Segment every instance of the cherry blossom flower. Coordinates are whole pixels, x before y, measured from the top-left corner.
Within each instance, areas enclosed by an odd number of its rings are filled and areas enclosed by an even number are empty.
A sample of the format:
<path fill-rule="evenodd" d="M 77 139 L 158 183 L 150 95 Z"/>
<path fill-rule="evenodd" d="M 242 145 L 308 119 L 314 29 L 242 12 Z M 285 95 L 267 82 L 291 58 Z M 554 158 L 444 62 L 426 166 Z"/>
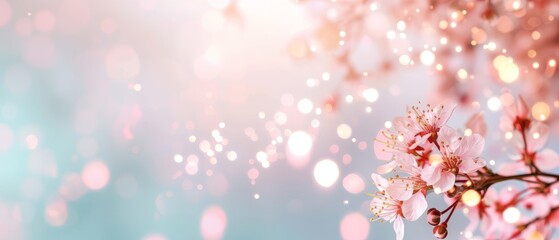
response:
<path fill-rule="evenodd" d="M 393 227 L 396 234 L 396 240 L 402 240 L 404 236 L 404 226 L 403 219 L 406 219 L 410 221 L 415 221 L 424 213 L 427 207 L 427 202 L 423 193 L 419 192 L 415 193 L 407 201 L 401 201 L 393 199 L 390 195 L 386 194 L 386 189 L 389 185 L 388 180 L 377 174 L 372 173 L 372 178 L 379 191 L 376 193 L 371 202 L 371 210 L 375 218 L 393 223 Z"/>
<path fill-rule="evenodd" d="M 433 186 L 437 192 L 445 192 L 451 189 L 454 185 L 457 174 L 469 174 L 478 170 L 486 165 L 485 161 L 479 157 L 484 148 L 485 140 L 480 135 L 476 134 L 471 135 L 471 136 L 459 137 L 454 129 L 446 127 L 441 130 L 440 149 L 442 156 L 442 161 L 426 167 L 422 170 L 421 177 L 429 185 L 433 185 Z"/>
<path fill-rule="evenodd" d="M 425 144 L 430 136 L 432 134 L 419 135 L 409 130 L 407 126 L 411 125 L 411 121 L 404 117 L 398 117 L 393 120 L 394 130 L 390 129 L 381 129 L 378 133 L 374 143 L 374 151 L 377 158 L 381 160 L 391 160 L 395 158 L 395 156 L 404 154 L 421 155 L 430 152 L 431 148 L 430 144 Z M 396 161 L 391 161 L 386 164 L 381 166 L 377 170 L 378 173 L 387 173 L 393 170 L 396 166 Z"/>
<path fill-rule="evenodd" d="M 413 193 L 421 192 L 425 193 L 427 190 L 427 184 L 421 177 L 421 172 L 422 168 L 418 167 L 416 159 L 410 155 L 404 155 L 394 161 L 402 172 L 407 173 L 409 176 L 402 177 L 400 176 L 389 178 L 389 184 L 386 189 L 386 193 L 395 200 L 399 200 L 403 201 L 407 200 L 412 197 Z"/>
<path fill-rule="evenodd" d="M 455 106 L 446 109 L 444 105 L 439 105 L 435 107 L 431 107 L 431 105 L 427 104 L 427 109 L 422 109 L 416 106 L 412 106 L 408 111 L 407 117 L 413 121 L 409 121 L 408 129 L 416 135 L 424 136 L 430 133 L 430 137 L 428 138 L 429 142 L 434 143 L 437 139 L 437 135 L 439 131 L 446 123 L 451 116 L 455 108 Z"/>

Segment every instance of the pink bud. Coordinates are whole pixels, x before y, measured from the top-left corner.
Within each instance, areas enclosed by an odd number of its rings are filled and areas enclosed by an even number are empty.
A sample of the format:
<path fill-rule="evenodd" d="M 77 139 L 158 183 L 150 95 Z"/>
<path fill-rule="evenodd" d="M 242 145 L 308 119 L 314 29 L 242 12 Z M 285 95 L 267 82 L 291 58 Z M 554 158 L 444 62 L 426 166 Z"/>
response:
<path fill-rule="evenodd" d="M 427 211 L 427 220 L 429 224 L 435 226 L 439 224 L 440 223 L 440 219 L 441 215 L 440 211 L 435 208 L 432 208 Z"/>
<path fill-rule="evenodd" d="M 434 236 L 440 239 L 445 239 L 448 234 L 447 228 L 447 224 L 443 222 L 444 223 L 442 223 L 438 225 L 433 228 L 433 232 Z"/>

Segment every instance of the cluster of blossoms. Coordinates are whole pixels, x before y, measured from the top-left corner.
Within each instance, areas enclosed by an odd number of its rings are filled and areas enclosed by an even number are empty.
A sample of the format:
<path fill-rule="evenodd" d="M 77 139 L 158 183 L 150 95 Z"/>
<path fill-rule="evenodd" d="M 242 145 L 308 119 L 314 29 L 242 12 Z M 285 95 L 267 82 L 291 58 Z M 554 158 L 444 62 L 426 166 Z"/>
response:
<path fill-rule="evenodd" d="M 552 149 L 543 149 L 549 133 L 546 125 L 529 117 L 527 106 L 521 97 L 516 104 L 511 94 L 507 93 L 511 98 L 511 103 L 503 108 L 505 113 L 501 121 L 501 128 L 505 133 L 506 139 L 514 148 L 513 161 L 502 165 L 498 171 L 494 172 L 486 166 L 487 162 L 481 156 L 485 143 L 484 137 L 487 127 L 481 114 L 476 114 L 469 120 L 463 133 L 446 124 L 455 108 L 442 106 L 410 107 L 406 117 L 395 117 L 391 129 L 382 129 L 376 136 L 374 147 L 377 158 L 386 162 L 371 176 L 378 190 L 371 201 L 372 220 L 388 221 L 393 223 L 397 239 L 404 239 L 404 220 L 415 221 L 426 212 L 428 223 L 433 226 L 433 233 L 438 238 L 444 238 L 448 235 L 447 226 L 456 209 L 460 209 L 471 222 L 463 233 L 466 238 L 472 238 L 477 228 L 488 239 L 550 239 L 553 228 L 559 226 L 559 199 L 557 195 L 559 184 L 559 175 L 547 171 L 559 166 L 559 156 Z M 433 193 L 437 196 L 443 196 L 448 205 L 445 209 L 429 208 L 426 198 L 429 193 Z M 496 184 L 514 179 L 519 190 L 510 185 L 499 194 L 493 189 Z M 387 179 L 380 175 L 391 174 Z M 443 222 L 443 215 L 447 215 Z"/>

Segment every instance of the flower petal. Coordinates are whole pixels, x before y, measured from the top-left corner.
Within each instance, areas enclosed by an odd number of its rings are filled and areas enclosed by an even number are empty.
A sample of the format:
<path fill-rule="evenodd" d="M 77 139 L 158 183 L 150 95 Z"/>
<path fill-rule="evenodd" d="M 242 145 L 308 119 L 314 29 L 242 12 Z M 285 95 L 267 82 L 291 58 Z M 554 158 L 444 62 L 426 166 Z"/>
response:
<path fill-rule="evenodd" d="M 524 170 L 525 168 L 525 166 L 523 162 L 519 161 L 516 161 L 512 162 L 506 162 L 501 164 L 497 172 L 501 175 L 506 175 L 504 176 L 513 175 L 519 171 L 517 170 Z"/>
<path fill-rule="evenodd" d="M 486 166 L 486 162 L 484 159 L 478 158 L 474 158 L 476 159 L 471 159 L 463 160 L 463 161 L 459 166 L 459 171 L 462 173 L 471 173 L 476 171 Z"/>
<path fill-rule="evenodd" d="M 440 178 L 438 182 L 433 185 L 435 188 L 439 187 L 441 192 L 445 192 L 449 190 L 454 186 L 455 180 L 455 176 L 454 174 L 447 171 L 443 171 L 440 176 Z"/>
<path fill-rule="evenodd" d="M 385 136 L 385 132 L 383 132 L 387 130 L 380 130 L 377 135 L 373 144 L 374 148 L 374 152 L 376 157 L 381 160 L 389 160 L 392 158 L 393 154 L 387 149 L 389 147 L 384 143 L 390 142 L 390 140 Z"/>
<path fill-rule="evenodd" d="M 420 192 L 416 192 L 418 193 L 413 194 L 411 198 L 403 202 L 402 207 L 403 214 L 406 219 L 410 221 L 414 221 L 418 219 L 425 211 L 427 207 L 427 202 L 424 195 Z"/>
<path fill-rule="evenodd" d="M 397 162 L 395 161 L 390 161 L 389 163 L 385 164 L 384 164 L 380 166 L 376 169 L 376 172 L 380 174 L 385 174 L 390 172 L 397 166 Z"/>
<path fill-rule="evenodd" d="M 393 227 L 396 234 L 396 239 L 399 240 L 403 240 L 404 234 L 404 224 L 402 218 L 399 216 L 397 216 L 394 222 L 394 223 Z"/>
<path fill-rule="evenodd" d="M 374 182 L 376 187 L 377 187 L 379 191 L 384 191 L 388 185 L 388 181 L 386 179 L 379 175 L 375 173 L 374 172 L 371 176 Z"/>
<path fill-rule="evenodd" d="M 535 165 L 541 170 L 548 170 L 553 169 L 559 166 L 559 155 L 554 151 L 550 149 L 545 149 L 535 154 Z"/>
<path fill-rule="evenodd" d="M 535 215 L 539 217 L 543 217 L 547 216 L 550 212 L 550 206 L 547 200 L 544 196 L 540 194 L 536 194 L 531 196 L 524 201 L 524 204 L 529 205 L 532 211 Z"/>
<path fill-rule="evenodd" d="M 481 136 L 485 136 L 486 134 L 487 129 L 487 125 L 484 119 L 484 117 L 483 112 L 479 112 L 471 116 L 471 118 L 467 121 L 466 126 L 466 127 L 472 131 L 472 133 L 480 134 Z"/>
<path fill-rule="evenodd" d="M 394 182 L 393 182 L 387 186 L 386 191 L 390 197 L 396 200 L 403 201 L 410 199 L 413 193 L 413 186 L 408 186 L 409 182 L 405 182 L 399 179 L 394 179 Z"/>
<path fill-rule="evenodd" d="M 442 168 L 439 163 L 439 165 L 431 165 L 424 168 L 423 169 L 421 172 L 421 177 L 428 185 L 432 185 L 438 181 L 440 180 Z"/>
<path fill-rule="evenodd" d="M 477 134 L 472 134 L 474 135 L 463 137 L 458 148 L 455 153 L 456 155 L 460 156 L 462 160 L 468 160 L 476 158 L 480 156 L 483 150 L 485 144 L 485 140 L 484 139 L 481 135 Z"/>
<path fill-rule="evenodd" d="M 543 148 L 543 147 L 546 143 L 549 135 L 549 128 L 546 124 L 539 122 L 534 122 L 534 124 L 532 125 L 527 133 L 526 138 L 527 138 L 528 150 L 532 152 L 538 151 Z"/>

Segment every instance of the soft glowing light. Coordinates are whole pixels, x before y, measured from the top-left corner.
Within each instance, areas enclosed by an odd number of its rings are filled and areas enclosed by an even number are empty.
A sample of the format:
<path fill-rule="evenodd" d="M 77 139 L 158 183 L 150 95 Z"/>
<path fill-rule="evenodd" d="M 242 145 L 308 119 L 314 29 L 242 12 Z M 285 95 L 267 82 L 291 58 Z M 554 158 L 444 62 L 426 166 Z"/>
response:
<path fill-rule="evenodd" d="M 463 80 L 467 78 L 468 76 L 468 72 L 464 69 L 459 69 L 457 75 L 459 79 Z"/>
<path fill-rule="evenodd" d="M 291 153 L 295 155 L 301 156 L 305 155 L 309 153 L 312 147 L 312 138 L 308 133 L 301 131 L 296 131 L 289 136 L 288 143 L 288 148 L 290 152 Z"/>
<path fill-rule="evenodd" d="M 237 153 L 233 151 L 229 151 L 227 154 L 227 158 L 231 161 L 235 161 L 237 158 Z"/>
<path fill-rule="evenodd" d="M 442 156 L 439 154 L 432 154 L 430 155 L 429 156 L 429 163 L 432 165 L 437 165 L 441 163 L 442 161 Z"/>
<path fill-rule="evenodd" d="M 528 234 L 528 235 L 526 239 L 527 240 L 545 240 L 545 239 L 544 235 L 540 232 L 536 230 L 535 230 Z"/>
<path fill-rule="evenodd" d="M 511 132 L 507 132 L 505 133 L 505 137 L 508 141 L 509 140 L 513 137 L 513 133 Z"/>
<path fill-rule="evenodd" d="M 58 227 L 63 226 L 66 222 L 68 215 L 68 210 L 67 205 L 65 201 L 61 199 L 58 199 L 47 205 L 44 211 L 44 216 L 48 224 L 52 226 Z"/>
<path fill-rule="evenodd" d="M 555 67 L 556 65 L 556 60 L 554 59 L 550 59 L 548 62 L 548 66 L 551 67 Z"/>
<path fill-rule="evenodd" d="M 462 194 L 461 200 L 464 204 L 468 206 L 473 207 L 479 204 L 479 203 L 481 199 L 480 193 L 475 190 L 472 189 L 468 190 Z"/>
<path fill-rule="evenodd" d="M 401 20 L 397 22 L 397 29 L 400 31 L 404 31 L 406 27 L 406 23 L 403 21 Z"/>
<path fill-rule="evenodd" d="M 387 128 L 387 129 L 392 127 L 392 123 L 390 121 L 386 121 L 384 124 L 385 128 Z"/>
<path fill-rule="evenodd" d="M 510 83 L 515 81 L 518 79 L 520 71 L 517 65 L 510 61 L 506 61 L 499 66 L 498 71 L 499 76 L 503 82 L 504 81 L 506 83 Z"/>
<path fill-rule="evenodd" d="M 32 134 L 31 134 L 26 137 L 26 139 L 27 147 L 32 150 L 36 149 L 39 141 L 37 136 Z"/>
<path fill-rule="evenodd" d="M 501 107 L 501 103 L 499 98 L 497 97 L 492 97 L 488 100 L 487 104 L 488 108 L 492 111 L 496 111 L 500 109 Z"/>
<path fill-rule="evenodd" d="M 471 136 L 472 134 L 472 130 L 468 128 L 466 130 L 465 128 L 464 135 L 465 136 Z"/>
<path fill-rule="evenodd" d="M 506 222 L 511 223 L 513 224 L 518 222 L 519 221 L 521 217 L 521 213 L 520 212 L 517 208 L 513 207 L 508 207 L 503 213 L 503 218 Z"/>
<path fill-rule="evenodd" d="M 350 213 L 345 216 L 341 221 L 340 226 L 340 230 L 341 238 L 345 240 L 360 240 L 367 239 L 368 235 L 369 235 L 370 225 L 369 221 L 365 217 L 359 213 Z M 345 203 L 347 201 L 347 200 L 343 202 Z"/>
<path fill-rule="evenodd" d="M 435 60 L 435 56 L 432 52 L 428 50 L 424 50 L 421 54 L 420 57 L 420 61 L 425 65 L 429 66 L 433 64 Z"/>
<path fill-rule="evenodd" d="M 365 99 L 366 101 L 371 102 L 376 102 L 379 96 L 379 95 L 378 91 L 374 88 L 369 88 L 364 90 L 363 89 L 362 95 Z"/>
<path fill-rule="evenodd" d="M 351 137 L 352 131 L 351 127 L 349 125 L 345 124 L 340 124 L 337 128 L 337 134 L 340 138 L 345 139 L 347 139 Z"/>
<path fill-rule="evenodd" d="M 550 112 L 550 108 L 548 104 L 544 102 L 537 102 L 537 103 L 533 105 L 531 111 L 534 118 L 542 121 L 546 120 L 549 116 Z"/>
<path fill-rule="evenodd" d="M 302 99 L 297 103 L 298 110 L 302 113 L 306 114 L 311 112 L 313 109 L 313 105 L 312 101 L 306 98 Z"/>
<path fill-rule="evenodd" d="M 200 222 L 200 230 L 201 234 L 204 239 L 220 239 L 222 238 L 227 226 L 227 217 L 225 211 L 221 207 L 217 206 L 213 206 L 204 210 Z"/>
<path fill-rule="evenodd" d="M 355 194 L 361 193 L 365 188 L 365 182 L 359 175 L 352 173 L 343 178 L 343 185 L 344 189 L 350 193 Z"/>
<path fill-rule="evenodd" d="M 110 172 L 106 164 L 100 161 L 94 161 L 87 164 L 84 168 L 82 172 L 82 180 L 85 186 L 93 190 L 99 190 L 103 188 L 108 184 L 110 177 Z"/>
<path fill-rule="evenodd" d="M 317 183 L 322 186 L 327 188 L 332 186 L 337 180 L 339 176 L 339 169 L 337 165 L 334 161 L 327 159 L 326 160 L 322 160 L 317 163 L 314 168 L 314 177 Z"/>
<path fill-rule="evenodd" d="M 400 64 L 405 65 L 406 65 L 410 64 L 411 60 L 411 58 L 407 55 L 403 54 L 405 55 L 401 55 L 399 58 L 399 60 Z"/>
<path fill-rule="evenodd" d="M 181 163 L 183 160 L 183 156 L 180 154 L 175 154 L 174 157 L 174 161 L 178 163 Z"/>

